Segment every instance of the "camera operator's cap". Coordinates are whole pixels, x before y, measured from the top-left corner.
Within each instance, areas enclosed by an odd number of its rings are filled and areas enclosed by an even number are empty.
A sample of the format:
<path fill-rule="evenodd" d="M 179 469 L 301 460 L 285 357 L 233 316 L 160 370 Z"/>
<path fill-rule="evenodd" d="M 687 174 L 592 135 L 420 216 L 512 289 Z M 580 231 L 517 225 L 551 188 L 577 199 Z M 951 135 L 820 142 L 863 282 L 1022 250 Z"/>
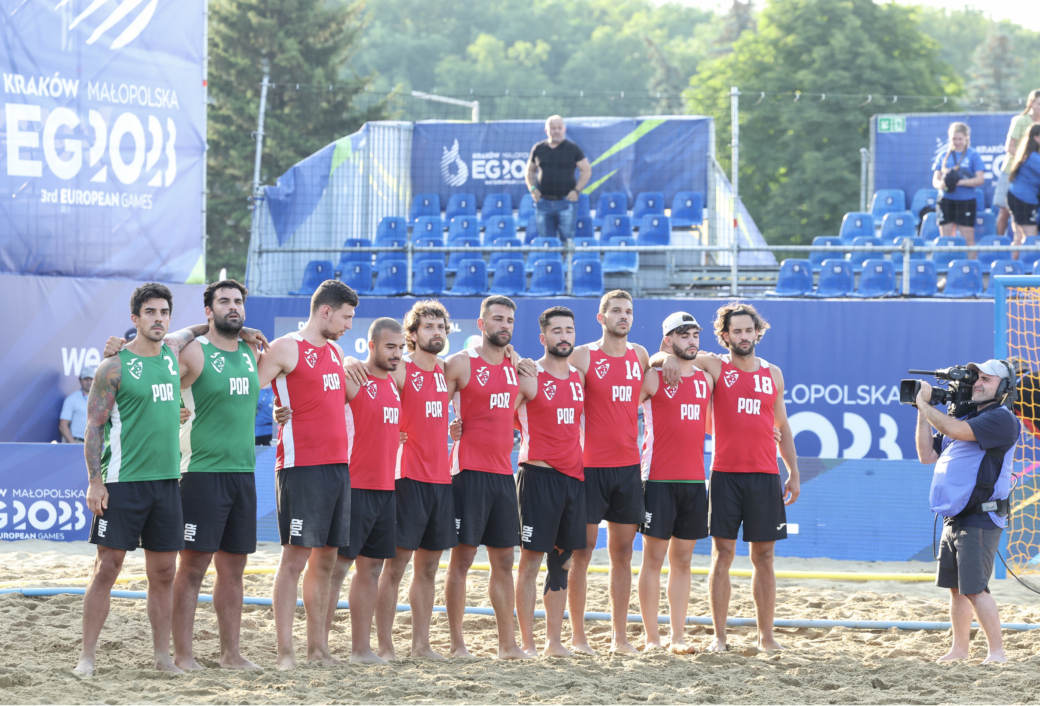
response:
<path fill-rule="evenodd" d="M 685 312 L 675 312 L 667 317 L 663 323 L 663 333 L 666 335 L 679 328 L 687 326 L 694 326 L 700 331 L 701 327 L 697 321 L 692 315 Z"/>
<path fill-rule="evenodd" d="M 81 369 L 79 375 L 79 379 L 94 378 L 96 374 L 96 366 L 85 365 Z"/>
<path fill-rule="evenodd" d="M 988 375 L 1003 378 L 1008 378 L 1009 374 L 1008 367 L 1001 361 L 995 359 L 991 359 L 981 364 L 970 363 L 966 366 L 968 369 Z"/>

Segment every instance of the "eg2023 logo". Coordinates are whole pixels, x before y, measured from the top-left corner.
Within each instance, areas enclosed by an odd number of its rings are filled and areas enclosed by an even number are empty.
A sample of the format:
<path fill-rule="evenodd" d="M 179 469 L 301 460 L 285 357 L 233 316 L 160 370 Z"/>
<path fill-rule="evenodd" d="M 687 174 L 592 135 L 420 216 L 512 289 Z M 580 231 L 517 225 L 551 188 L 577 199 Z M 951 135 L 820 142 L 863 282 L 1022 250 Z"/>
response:
<path fill-rule="evenodd" d="M 83 491 L 74 489 L 0 489 L 0 539 L 64 539 L 64 536 L 55 536 L 55 532 L 78 531 L 83 530 L 89 521 Z"/>

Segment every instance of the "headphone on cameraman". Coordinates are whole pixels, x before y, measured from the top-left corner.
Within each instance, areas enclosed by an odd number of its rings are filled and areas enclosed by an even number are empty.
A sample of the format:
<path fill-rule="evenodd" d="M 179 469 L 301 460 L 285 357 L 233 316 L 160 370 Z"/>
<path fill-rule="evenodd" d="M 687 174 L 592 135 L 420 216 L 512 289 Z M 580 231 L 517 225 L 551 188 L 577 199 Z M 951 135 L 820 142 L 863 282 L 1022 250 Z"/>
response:
<path fill-rule="evenodd" d="M 1009 374 L 1007 378 L 1002 378 L 996 391 L 994 399 L 1004 406 L 1013 411 L 1013 405 L 1017 396 L 1017 376 L 1013 366 L 1006 360 L 998 360 L 1007 370 Z"/>

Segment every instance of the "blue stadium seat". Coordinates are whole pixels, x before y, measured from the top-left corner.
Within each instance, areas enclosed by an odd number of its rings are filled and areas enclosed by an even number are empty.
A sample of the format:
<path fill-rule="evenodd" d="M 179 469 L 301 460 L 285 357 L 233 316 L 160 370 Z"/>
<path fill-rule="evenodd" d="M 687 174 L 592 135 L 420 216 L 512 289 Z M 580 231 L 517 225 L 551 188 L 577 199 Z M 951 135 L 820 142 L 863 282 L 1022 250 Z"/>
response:
<path fill-rule="evenodd" d="M 1023 241 L 1022 245 L 1028 247 L 1034 247 L 1040 244 L 1040 236 L 1026 236 Z M 1036 253 L 1028 253 L 1022 257 L 1027 260 Z"/>
<path fill-rule="evenodd" d="M 480 251 L 467 252 L 466 250 L 455 250 L 449 254 L 446 270 L 447 273 L 453 273 L 457 271 L 462 261 L 466 259 L 482 259 L 482 255 Z M 479 238 L 467 238 L 461 237 L 452 241 L 449 245 L 453 248 L 479 248 L 481 244 Z"/>
<path fill-rule="evenodd" d="M 848 259 L 853 271 L 857 273 L 861 271 L 864 262 L 868 259 L 879 257 L 884 257 L 883 253 L 877 252 L 859 251 L 849 253 Z M 881 239 L 876 237 L 856 237 L 851 244 L 853 246 L 864 246 L 873 245 L 878 246 L 882 245 Z"/>
<path fill-rule="evenodd" d="M 930 211 L 934 212 L 937 207 L 938 191 L 932 188 L 922 188 L 915 192 L 911 203 L 910 210 L 913 215 L 916 224 L 920 224 L 925 214 Z"/>
<path fill-rule="evenodd" d="M 637 273 L 639 266 L 639 255 L 638 251 L 628 252 L 613 251 L 605 253 L 602 270 L 604 274 L 623 273 Z M 630 237 L 614 237 L 609 240 L 607 245 L 612 246 L 634 247 L 636 244 L 634 239 Z"/>
<path fill-rule="evenodd" d="M 505 216 L 512 217 L 513 209 L 511 195 L 507 193 L 490 193 L 485 198 L 481 210 L 481 219 L 486 221 L 490 218 L 497 216 Z"/>
<path fill-rule="evenodd" d="M 875 298 L 892 296 L 896 293 L 895 272 L 892 261 L 881 258 L 871 258 L 864 262 L 858 290 L 848 295 L 857 298 Z"/>
<path fill-rule="evenodd" d="M 811 264 L 814 272 L 819 272 L 823 262 L 826 259 L 843 256 L 843 252 L 837 252 L 811 251 L 808 258 Z M 843 243 L 841 237 L 831 236 L 817 236 L 813 238 L 812 246 L 831 246 L 840 247 Z"/>
<path fill-rule="evenodd" d="M 414 267 L 417 269 L 420 263 L 435 262 L 444 262 L 444 253 L 432 252 L 415 252 L 413 259 Z M 432 247 L 444 247 L 444 242 L 442 238 L 436 237 L 422 237 L 415 241 L 415 247 L 421 248 Z"/>
<path fill-rule="evenodd" d="M 670 217 L 673 227 L 688 227 L 703 224 L 704 197 L 700 192 L 686 191 L 681 191 L 676 193 L 673 199 Z"/>
<path fill-rule="evenodd" d="M 883 242 L 892 242 L 895 238 L 903 236 L 916 236 L 916 228 L 911 212 L 892 212 L 887 214 L 883 217 L 880 237 Z"/>
<path fill-rule="evenodd" d="M 352 263 L 347 269 L 342 272 L 339 278 L 342 282 L 346 284 L 359 293 L 370 293 L 373 287 L 372 274 L 372 268 L 370 264 L 364 263 Z"/>
<path fill-rule="evenodd" d="M 553 261 L 563 263 L 562 253 L 559 252 L 529 253 L 527 272 L 534 272 L 534 265 L 536 261 Z M 536 237 L 528 242 L 530 247 L 547 248 L 552 248 L 563 247 L 559 238 L 548 238 Z"/>
<path fill-rule="evenodd" d="M 643 216 L 639 227 L 638 240 L 643 245 L 659 245 L 666 246 L 671 244 L 671 230 L 669 217 L 658 214 L 648 214 Z"/>
<path fill-rule="evenodd" d="M 637 194 L 631 218 L 636 222 L 641 222 L 647 214 L 663 215 L 665 204 L 664 195 L 659 192 L 646 192 Z"/>
<path fill-rule="evenodd" d="M 388 216 L 382 218 L 377 226 L 376 239 L 378 240 L 384 237 L 402 237 L 407 238 L 407 220 L 402 217 Z"/>
<path fill-rule="evenodd" d="M 489 264 L 493 270 L 499 260 L 506 259 L 523 258 L 523 254 L 519 253 L 515 254 L 503 251 L 491 252 Z M 492 241 L 492 245 L 496 247 L 504 247 L 517 248 L 522 247 L 522 243 L 518 238 L 512 237 L 504 237 L 502 238 L 496 238 Z"/>
<path fill-rule="evenodd" d="M 1007 259 L 998 259 L 992 263 L 989 272 L 989 281 L 986 290 L 985 296 L 990 297 L 995 296 L 995 277 L 1001 275 L 1021 275 L 1025 274 L 1025 269 L 1021 260 Z"/>
<path fill-rule="evenodd" d="M 415 195 L 409 213 L 409 222 L 413 224 L 421 217 L 435 217 L 439 220 L 441 215 L 440 198 L 438 194 L 434 193 L 424 193 Z"/>
<path fill-rule="evenodd" d="M 405 262 L 394 261 L 381 264 L 377 269 L 376 284 L 372 291 L 372 295 L 383 296 L 393 296 L 403 294 L 407 291 L 407 267 Z"/>
<path fill-rule="evenodd" d="M 941 236 L 941 233 L 938 222 L 938 213 L 934 211 L 924 214 L 921 222 L 919 236 L 926 241 L 932 241 L 936 238 Z"/>
<path fill-rule="evenodd" d="M 404 251 L 408 241 L 406 235 L 402 233 L 402 235 L 393 235 L 378 237 L 374 244 L 377 247 L 388 247 L 401 248 L 402 250 L 398 252 L 377 252 L 375 261 L 377 266 L 385 262 L 393 260 L 406 260 L 407 257 Z"/>
<path fill-rule="evenodd" d="M 926 297 L 934 297 L 937 292 L 937 273 L 935 261 L 927 260 L 921 261 L 914 261 L 911 266 L 910 273 L 909 290 L 904 293 L 909 296 Z"/>
<path fill-rule="evenodd" d="M 600 297 L 604 292 L 604 283 L 601 263 L 597 260 L 575 260 L 572 265 L 572 296 L 581 297 Z"/>
<path fill-rule="evenodd" d="M 965 252 L 938 252 L 932 254 L 932 260 L 936 262 L 937 272 L 944 272 L 947 270 L 949 263 L 956 259 L 964 257 Z M 949 247 L 966 246 L 966 240 L 960 236 L 940 236 L 933 241 L 933 245 L 939 247 Z"/>
<path fill-rule="evenodd" d="M 785 259 L 781 263 L 775 290 L 766 292 L 766 296 L 775 297 L 787 297 L 804 296 L 813 290 L 813 269 L 812 264 L 809 260 L 797 259 Z"/>
<path fill-rule="evenodd" d="M 517 217 L 520 223 L 525 224 L 527 223 L 529 218 L 535 215 L 535 206 L 533 200 L 533 198 L 530 193 L 525 193 L 522 198 L 519 205 Z"/>
<path fill-rule="evenodd" d="M 460 261 L 452 289 L 449 293 L 454 296 L 479 296 L 487 294 L 488 289 L 487 282 L 487 269 L 484 260 L 479 258 L 468 258 Z"/>
<path fill-rule="evenodd" d="M 901 246 L 903 242 L 908 239 L 911 241 L 915 249 L 910 256 L 911 262 L 927 259 L 927 253 L 916 250 L 916 248 L 925 246 L 925 241 L 919 237 L 914 237 L 900 236 L 895 239 L 893 244 L 897 246 Z M 893 264 L 896 272 L 902 272 L 903 266 L 903 253 L 896 251 L 891 254 Z"/>
<path fill-rule="evenodd" d="M 484 221 L 484 242 L 492 242 L 496 239 L 504 237 L 511 238 L 517 238 L 516 222 L 512 216 L 493 216 Z"/>
<path fill-rule="evenodd" d="M 602 221 L 601 238 L 607 240 L 614 237 L 632 237 L 631 219 L 626 215 L 610 215 Z"/>
<path fill-rule="evenodd" d="M 1031 270 L 1031 275 L 1040 275 L 1040 260 L 1038 260 L 1033 263 Z"/>
<path fill-rule="evenodd" d="M 985 197 L 985 193 L 982 187 L 976 187 L 975 191 L 976 197 L 976 213 L 980 213 L 984 212 L 987 208 Z"/>
<path fill-rule="evenodd" d="M 843 218 L 840 230 L 839 235 L 844 244 L 848 245 L 852 244 L 853 239 L 857 237 L 871 237 L 875 235 L 875 231 L 872 214 L 865 212 L 848 212 Z"/>
<path fill-rule="evenodd" d="M 429 216 L 420 216 L 414 223 L 412 230 L 412 239 L 415 240 L 426 237 L 439 237 L 443 238 L 443 222 L 439 216 L 435 217 Z"/>
<path fill-rule="evenodd" d="M 849 262 L 837 259 L 827 259 L 822 263 L 820 275 L 816 291 L 807 295 L 819 298 L 834 298 L 847 296 L 853 289 L 853 273 Z"/>
<path fill-rule="evenodd" d="M 591 217 L 591 201 L 590 196 L 586 193 L 579 193 L 577 217 Z"/>
<path fill-rule="evenodd" d="M 334 277 L 333 262 L 326 260 L 315 260 L 307 263 L 303 275 L 302 284 L 298 290 L 289 292 L 290 295 L 312 295 L 318 287 L 325 281 Z"/>
<path fill-rule="evenodd" d="M 622 215 L 627 216 L 628 212 L 627 201 L 627 195 L 623 192 L 608 192 L 600 195 L 597 203 L 597 207 L 594 221 L 597 226 L 602 226 L 605 218 L 610 215 Z"/>
<path fill-rule="evenodd" d="M 445 220 L 450 221 L 454 219 L 467 216 L 476 217 L 476 199 L 473 194 L 463 193 L 461 194 L 454 194 L 450 196 L 445 210 Z"/>
<path fill-rule="evenodd" d="M 508 296 L 520 296 L 524 294 L 526 287 L 526 273 L 523 259 L 499 259 L 494 269 L 494 277 L 491 288 L 491 294 L 498 294 Z"/>
<path fill-rule="evenodd" d="M 978 212 L 975 219 L 975 228 L 974 235 L 977 242 L 980 237 L 997 236 L 996 227 L 996 214 L 988 210 Z"/>
<path fill-rule="evenodd" d="M 935 296 L 945 298 L 972 298 L 982 293 L 982 272 L 978 260 L 956 259 L 949 263 L 949 270 L 944 291 Z"/>
<path fill-rule="evenodd" d="M 880 224 L 886 214 L 894 212 L 902 212 L 906 210 L 906 202 L 905 193 L 900 189 L 882 189 L 875 192 L 871 202 L 870 211 L 875 223 Z"/>
<path fill-rule="evenodd" d="M 589 216 L 578 216 L 575 223 L 575 238 L 582 237 L 595 237 L 595 228 L 593 219 Z"/>
<path fill-rule="evenodd" d="M 525 292 L 527 296 L 539 296 L 546 297 L 564 295 L 566 290 L 563 263 L 558 261 L 548 260 L 538 260 L 535 264 L 532 274 L 529 290 Z"/>
<path fill-rule="evenodd" d="M 449 242 L 453 241 L 456 237 L 475 238 L 480 239 L 480 232 L 478 219 L 473 215 L 455 217 L 449 221 L 448 235 Z"/>
<path fill-rule="evenodd" d="M 977 251 L 977 258 L 980 264 L 987 270 L 996 260 L 1011 257 L 1008 253 L 996 251 Z M 995 246 L 999 245 L 1010 246 L 1012 243 L 1012 238 L 1005 236 L 988 235 L 980 238 L 976 237 L 975 244 L 981 246 Z"/>
<path fill-rule="evenodd" d="M 412 294 L 419 296 L 439 296 L 446 291 L 446 281 L 443 261 L 428 261 L 415 264 L 413 279 Z"/>
<path fill-rule="evenodd" d="M 589 248 L 594 248 L 598 246 L 599 242 L 596 238 L 590 237 L 585 237 L 579 238 L 575 237 L 572 242 L 574 249 L 573 260 L 594 260 L 598 262 L 601 254 L 597 251 L 590 251 Z"/>
<path fill-rule="evenodd" d="M 372 254 L 370 250 L 362 250 L 362 248 L 372 248 L 372 242 L 367 239 L 345 239 L 343 246 L 345 248 L 353 248 L 356 250 L 349 250 L 341 253 L 336 269 L 340 271 L 345 271 L 350 264 L 357 262 L 372 263 Z"/>

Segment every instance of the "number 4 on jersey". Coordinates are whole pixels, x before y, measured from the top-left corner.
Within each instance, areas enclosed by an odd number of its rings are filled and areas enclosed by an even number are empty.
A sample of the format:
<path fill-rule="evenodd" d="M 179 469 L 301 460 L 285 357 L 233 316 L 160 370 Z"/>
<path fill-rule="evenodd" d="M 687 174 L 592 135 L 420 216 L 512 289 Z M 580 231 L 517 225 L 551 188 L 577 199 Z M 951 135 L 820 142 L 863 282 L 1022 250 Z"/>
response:
<path fill-rule="evenodd" d="M 626 371 L 626 379 L 631 380 L 642 380 L 642 373 L 640 361 L 634 361 L 626 359 L 625 361 Z"/>

